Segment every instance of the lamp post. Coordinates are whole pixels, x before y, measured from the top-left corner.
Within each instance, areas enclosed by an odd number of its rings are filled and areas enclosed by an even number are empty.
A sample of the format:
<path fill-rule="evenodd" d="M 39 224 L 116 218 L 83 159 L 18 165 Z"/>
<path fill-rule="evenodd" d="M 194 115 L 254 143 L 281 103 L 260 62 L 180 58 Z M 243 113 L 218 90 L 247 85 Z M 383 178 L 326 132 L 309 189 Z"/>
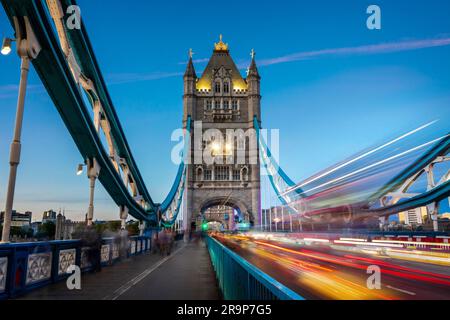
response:
<path fill-rule="evenodd" d="M 20 30 L 20 26 L 18 18 L 14 17 L 15 30 L 18 36 L 17 43 L 17 51 L 21 59 L 21 71 L 15 123 L 14 134 L 10 150 L 10 168 L 7 192 L 6 198 L 4 220 L 2 234 L 2 242 L 9 242 L 11 223 L 11 217 L 13 206 L 16 181 L 17 173 L 17 169 L 20 162 L 21 144 L 21 138 L 25 100 L 28 76 L 30 65 L 30 61 L 36 58 L 40 52 L 41 48 L 34 34 L 27 16 L 22 18 L 24 19 L 25 30 Z M 7 55 L 11 50 L 11 38 L 8 42 L 5 38 L 1 52 Z"/>

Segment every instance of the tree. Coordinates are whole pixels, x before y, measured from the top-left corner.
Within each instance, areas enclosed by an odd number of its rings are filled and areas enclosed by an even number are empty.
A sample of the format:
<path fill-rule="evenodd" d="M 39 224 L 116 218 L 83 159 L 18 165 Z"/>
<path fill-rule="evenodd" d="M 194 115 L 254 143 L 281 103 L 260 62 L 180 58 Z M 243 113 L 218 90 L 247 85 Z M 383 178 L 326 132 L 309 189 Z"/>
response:
<path fill-rule="evenodd" d="M 39 226 L 38 234 L 37 237 L 40 238 L 54 239 L 56 230 L 56 226 L 54 222 L 49 221 Z"/>
<path fill-rule="evenodd" d="M 13 237 L 15 236 L 21 238 L 26 238 L 30 236 L 29 230 L 24 227 L 11 227 L 10 231 L 10 235 Z M 31 235 L 32 237 L 32 233 L 31 231 Z"/>
<path fill-rule="evenodd" d="M 132 236 L 139 235 L 140 232 L 139 227 L 139 222 L 135 221 L 137 222 L 132 222 L 128 224 L 126 228 L 128 232 L 129 235 Z"/>
<path fill-rule="evenodd" d="M 121 227 L 121 221 L 106 221 L 108 222 L 95 224 L 95 228 L 97 232 L 105 236 L 110 237 L 108 236 L 113 236 L 118 233 Z"/>

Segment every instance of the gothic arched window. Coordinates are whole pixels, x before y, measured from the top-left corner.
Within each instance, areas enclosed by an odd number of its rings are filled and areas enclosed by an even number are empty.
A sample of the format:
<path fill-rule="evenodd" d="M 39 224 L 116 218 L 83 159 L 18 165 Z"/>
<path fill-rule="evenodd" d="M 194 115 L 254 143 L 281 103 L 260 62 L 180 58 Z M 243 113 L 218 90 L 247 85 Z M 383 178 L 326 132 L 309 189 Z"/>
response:
<path fill-rule="evenodd" d="M 229 82 L 225 81 L 227 82 L 224 82 L 224 87 L 223 89 L 224 93 L 229 93 L 230 89 L 230 87 Z"/>
<path fill-rule="evenodd" d="M 197 169 L 197 180 L 200 181 L 203 179 L 203 168 L 199 167 Z"/>
<path fill-rule="evenodd" d="M 215 84 L 215 93 L 220 93 L 221 91 L 221 85 L 219 81 L 216 81 Z"/>
<path fill-rule="evenodd" d="M 241 170 L 241 179 L 244 181 L 248 181 L 248 169 L 247 167 L 243 167 Z"/>

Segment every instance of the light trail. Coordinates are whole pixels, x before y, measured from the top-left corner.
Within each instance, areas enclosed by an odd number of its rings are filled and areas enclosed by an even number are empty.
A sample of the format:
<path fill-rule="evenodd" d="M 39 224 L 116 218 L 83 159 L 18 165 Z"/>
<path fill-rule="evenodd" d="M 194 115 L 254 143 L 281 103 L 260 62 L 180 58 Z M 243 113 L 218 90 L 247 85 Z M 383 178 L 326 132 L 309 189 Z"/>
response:
<path fill-rule="evenodd" d="M 399 248 L 403 248 L 403 245 L 399 244 L 381 243 L 380 244 L 368 242 L 354 241 L 349 241 L 335 240 L 334 243 L 341 244 L 354 244 L 360 246 L 371 246 L 380 247 Z"/>
<path fill-rule="evenodd" d="M 371 242 L 378 243 L 395 243 L 408 245 L 419 246 L 432 246 L 445 247 L 450 248 L 450 244 L 449 243 L 445 243 L 425 242 L 418 242 L 408 241 L 388 240 L 374 240 Z"/>
<path fill-rule="evenodd" d="M 336 167 L 318 176 L 314 177 L 308 179 L 303 183 L 288 189 L 279 195 L 283 196 L 291 192 L 303 187 L 308 184 L 313 182 L 349 165 L 368 156 L 389 146 L 407 137 L 424 129 L 437 122 L 439 120 L 435 120 L 409 132 L 385 144 L 363 154 Z"/>
<path fill-rule="evenodd" d="M 378 259 L 374 259 L 359 257 L 351 255 L 345 255 L 344 257 L 351 259 L 358 260 L 366 262 L 383 266 L 410 272 L 415 273 L 417 273 L 431 276 L 439 278 L 450 279 L 450 276 L 431 272 L 424 271 L 407 267 L 405 267 L 390 263 Z"/>
<path fill-rule="evenodd" d="M 254 235 L 247 236 L 247 240 L 241 236 L 215 235 L 234 251 L 248 261 L 286 285 L 309 299 L 362 300 L 433 299 L 448 299 L 450 284 L 450 275 L 444 266 L 431 265 L 427 263 L 409 262 L 409 259 L 400 259 L 391 257 L 389 252 L 394 251 L 402 252 L 409 255 L 416 254 L 418 250 L 382 248 L 385 244 L 397 246 L 400 244 L 368 242 L 363 238 L 342 237 L 340 241 L 350 240 L 351 244 L 344 246 L 336 246 L 331 239 L 329 243 L 321 242 L 314 242 L 316 238 L 308 237 L 309 241 L 302 241 L 295 244 L 286 244 L 283 237 L 263 240 L 257 240 Z M 368 287 L 369 267 L 374 265 L 379 267 L 381 274 L 382 290 L 372 290 Z M 439 253 L 423 251 L 422 254 L 446 256 L 445 252 Z M 401 262 L 408 261 L 406 265 Z"/>
<path fill-rule="evenodd" d="M 367 270 L 367 266 L 356 263 L 351 260 L 356 260 L 361 261 L 368 262 L 369 260 L 358 259 L 348 258 L 352 256 L 343 256 L 351 261 L 338 259 L 338 257 L 322 253 L 318 253 L 308 250 L 298 251 L 267 243 L 255 241 L 255 243 L 282 251 L 292 253 L 298 255 L 304 256 L 337 264 L 363 270 Z M 443 285 L 450 286 L 450 281 L 445 280 L 440 278 L 434 278 L 418 274 L 413 274 L 386 269 L 381 269 L 382 273 L 394 276 L 401 278 L 407 278 L 413 280 L 417 280 L 437 284 Z M 380 260 L 371 259 L 371 263 L 382 265 L 386 265 L 386 263 Z M 408 269 L 408 272 L 416 272 L 416 270 L 412 269 Z M 398 267 L 397 269 L 404 271 Z M 390 265 L 391 268 L 395 265 Z M 445 278 L 447 276 L 442 276 Z M 432 276 L 436 277 L 435 275 Z"/>
<path fill-rule="evenodd" d="M 370 169 L 401 157 L 418 150 L 433 144 L 449 136 L 450 136 L 450 135 L 446 135 L 439 138 L 426 143 L 403 152 L 396 155 L 380 161 L 350 173 L 317 186 L 306 191 L 304 191 L 304 193 L 308 193 L 315 190 L 326 186 L 345 179 L 355 175 L 362 172 L 366 171 Z"/>

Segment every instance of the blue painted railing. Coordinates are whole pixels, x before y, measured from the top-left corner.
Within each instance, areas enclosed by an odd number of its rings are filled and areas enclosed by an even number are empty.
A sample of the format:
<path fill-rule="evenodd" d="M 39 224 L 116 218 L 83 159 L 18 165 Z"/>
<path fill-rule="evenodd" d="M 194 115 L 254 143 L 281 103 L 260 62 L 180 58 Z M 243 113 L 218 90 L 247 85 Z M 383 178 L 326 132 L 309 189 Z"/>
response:
<path fill-rule="evenodd" d="M 208 236 L 206 242 L 211 259 L 212 264 L 216 273 L 219 285 L 225 300 L 304 300 L 304 298 L 272 278 L 226 247 L 215 239 Z"/>
<path fill-rule="evenodd" d="M 17 297 L 30 291 L 59 281 L 65 280 L 69 275 L 66 270 L 72 265 L 79 266 L 82 272 L 86 272 L 91 270 L 91 266 L 88 258 L 88 247 L 83 247 L 81 240 L 71 240 L 67 241 L 55 241 L 41 242 L 4 244 L 0 245 L 0 300 Z M 121 256 L 126 257 L 138 255 L 151 250 L 151 238 L 144 236 L 128 237 L 123 243 L 120 237 L 114 238 L 104 238 L 102 242 L 101 255 L 101 262 L 103 266 L 109 266 L 120 260 Z"/>

